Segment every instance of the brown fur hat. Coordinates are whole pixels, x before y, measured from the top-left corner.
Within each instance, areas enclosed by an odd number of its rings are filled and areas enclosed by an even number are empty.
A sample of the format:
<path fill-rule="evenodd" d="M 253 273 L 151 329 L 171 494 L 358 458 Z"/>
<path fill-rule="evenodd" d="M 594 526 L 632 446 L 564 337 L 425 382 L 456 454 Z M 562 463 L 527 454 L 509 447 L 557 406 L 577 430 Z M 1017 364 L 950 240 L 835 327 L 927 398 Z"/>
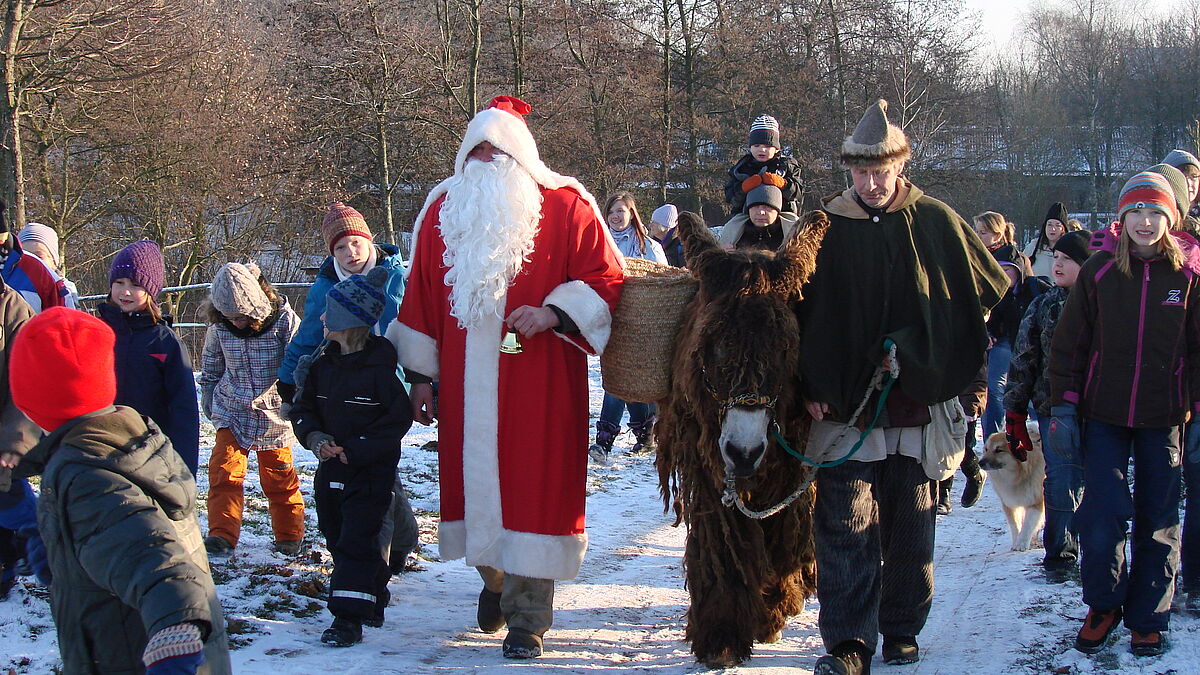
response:
<path fill-rule="evenodd" d="M 847 137 L 841 146 L 840 159 L 845 167 L 865 167 L 907 160 L 911 155 L 910 144 L 904 132 L 898 127 L 889 123 L 886 115 L 888 104 L 886 100 L 880 99 L 866 110 L 851 136 Z"/>

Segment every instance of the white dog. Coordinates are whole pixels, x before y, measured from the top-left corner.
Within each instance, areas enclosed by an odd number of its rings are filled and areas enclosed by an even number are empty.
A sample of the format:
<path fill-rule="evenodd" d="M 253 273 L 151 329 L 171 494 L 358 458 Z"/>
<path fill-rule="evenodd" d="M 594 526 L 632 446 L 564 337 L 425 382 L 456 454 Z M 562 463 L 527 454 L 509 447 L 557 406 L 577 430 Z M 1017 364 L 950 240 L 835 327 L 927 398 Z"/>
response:
<path fill-rule="evenodd" d="M 993 487 L 1002 504 L 1010 528 L 1013 551 L 1027 551 L 1032 547 L 1035 537 L 1044 525 L 1045 510 L 1043 484 L 1045 477 L 1045 462 L 1040 435 L 1035 426 L 1029 425 L 1029 431 L 1033 446 L 1024 462 L 1018 461 L 1011 453 L 1005 432 L 994 433 L 986 439 L 980 467 L 988 472 Z"/>

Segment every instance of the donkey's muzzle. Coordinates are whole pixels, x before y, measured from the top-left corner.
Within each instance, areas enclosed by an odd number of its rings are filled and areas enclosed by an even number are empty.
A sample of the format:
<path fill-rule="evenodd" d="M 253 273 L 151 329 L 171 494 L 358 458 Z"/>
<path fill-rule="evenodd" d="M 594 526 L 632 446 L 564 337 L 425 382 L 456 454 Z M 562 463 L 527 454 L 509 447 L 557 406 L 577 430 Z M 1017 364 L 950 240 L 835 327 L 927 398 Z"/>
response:
<path fill-rule="evenodd" d="M 747 449 L 740 448 L 732 443 L 726 442 L 721 450 L 726 462 L 728 473 L 737 478 L 745 478 L 754 474 L 765 452 L 765 445 L 759 444 Z"/>

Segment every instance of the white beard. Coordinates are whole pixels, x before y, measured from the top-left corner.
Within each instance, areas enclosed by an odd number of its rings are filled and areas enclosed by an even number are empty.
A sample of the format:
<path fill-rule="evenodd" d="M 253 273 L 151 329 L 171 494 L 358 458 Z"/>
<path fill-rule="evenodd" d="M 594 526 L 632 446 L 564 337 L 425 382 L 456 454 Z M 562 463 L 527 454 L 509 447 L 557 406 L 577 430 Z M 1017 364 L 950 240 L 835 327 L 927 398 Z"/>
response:
<path fill-rule="evenodd" d="M 449 187 L 440 211 L 439 226 L 445 245 L 443 263 L 449 268 L 443 280 L 450 288 L 450 313 L 457 319 L 460 329 L 476 326 L 483 317 L 496 316 L 501 319 L 508 288 L 532 253 L 541 215 L 542 195 L 537 184 L 526 170 L 510 157 L 497 155 L 491 162 L 468 160 L 462 174 Z"/>

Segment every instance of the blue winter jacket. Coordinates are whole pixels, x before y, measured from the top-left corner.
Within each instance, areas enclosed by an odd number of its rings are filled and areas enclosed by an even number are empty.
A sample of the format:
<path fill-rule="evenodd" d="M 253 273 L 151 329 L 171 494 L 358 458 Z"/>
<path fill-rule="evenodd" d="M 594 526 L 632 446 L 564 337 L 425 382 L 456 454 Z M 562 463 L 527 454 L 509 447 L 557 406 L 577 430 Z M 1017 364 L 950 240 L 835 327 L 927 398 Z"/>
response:
<path fill-rule="evenodd" d="M 160 427 L 194 476 L 198 470 L 199 418 L 196 387 L 188 350 L 171 328 L 168 317 L 156 323 L 148 312 L 125 313 L 107 301 L 99 306 L 98 312 L 101 318 L 112 327 L 116 335 L 115 362 L 117 393 L 115 404 L 128 406 L 149 417 Z"/>
<path fill-rule="evenodd" d="M 294 372 L 300 358 L 313 353 L 323 340 L 324 332 L 321 316 L 325 313 L 328 291 L 340 280 L 334 267 L 335 261 L 331 255 L 325 259 L 318 271 L 314 282 L 307 294 L 299 330 L 289 344 L 277 374 L 280 381 L 286 385 L 295 385 Z M 405 287 L 403 257 L 396 246 L 384 243 L 375 243 L 378 250 L 376 266 L 390 270 L 385 290 L 387 301 L 376 332 L 380 335 L 384 334 L 389 324 L 396 318 Z"/>

